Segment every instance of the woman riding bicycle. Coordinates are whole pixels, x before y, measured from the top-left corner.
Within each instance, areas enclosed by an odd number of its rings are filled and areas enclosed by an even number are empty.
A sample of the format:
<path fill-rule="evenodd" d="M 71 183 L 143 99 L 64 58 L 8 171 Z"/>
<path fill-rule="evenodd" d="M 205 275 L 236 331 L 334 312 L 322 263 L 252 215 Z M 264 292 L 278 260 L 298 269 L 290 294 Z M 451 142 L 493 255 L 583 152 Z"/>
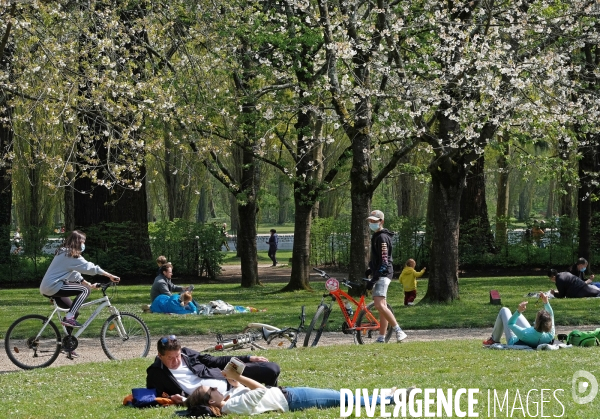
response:
<path fill-rule="evenodd" d="M 92 288 L 96 288 L 98 284 L 92 284 L 82 278 L 82 274 L 95 275 L 103 275 L 107 277 L 113 282 L 119 282 L 120 278 L 103 270 L 98 266 L 85 260 L 81 255 L 85 248 L 86 235 L 78 230 L 73 230 L 67 237 L 61 246 L 56 250 L 55 255 L 40 285 L 40 293 L 46 297 L 54 299 L 59 307 L 70 309 L 61 323 L 68 327 L 82 327 L 76 320 L 79 309 L 89 295 Z M 76 297 L 72 302 L 69 297 Z"/>

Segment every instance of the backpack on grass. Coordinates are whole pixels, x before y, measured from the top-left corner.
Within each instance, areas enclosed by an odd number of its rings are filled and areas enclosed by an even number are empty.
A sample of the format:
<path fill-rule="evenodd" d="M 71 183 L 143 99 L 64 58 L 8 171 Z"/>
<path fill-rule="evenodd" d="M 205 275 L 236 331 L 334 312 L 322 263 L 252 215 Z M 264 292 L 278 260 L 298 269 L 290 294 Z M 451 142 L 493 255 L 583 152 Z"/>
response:
<path fill-rule="evenodd" d="M 586 331 L 572 330 L 567 337 L 566 343 L 575 346 L 582 346 L 587 347 L 600 345 L 600 328 L 593 331 Z"/>

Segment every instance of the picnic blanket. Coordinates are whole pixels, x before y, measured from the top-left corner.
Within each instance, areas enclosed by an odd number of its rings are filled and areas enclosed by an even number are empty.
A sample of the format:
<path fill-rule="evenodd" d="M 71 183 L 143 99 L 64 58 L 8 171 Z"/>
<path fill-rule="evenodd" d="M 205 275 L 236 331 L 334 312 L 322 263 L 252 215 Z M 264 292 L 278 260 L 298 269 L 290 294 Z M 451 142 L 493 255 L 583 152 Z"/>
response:
<path fill-rule="evenodd" d="M 493 345 L 485 346 L 484 347 L 489 349 L 504 350 L 549 350 L 568 349 L 572 347 L 572 345 L 568 345 L 563 343 L 553 344 L 542 344 L 538 345 L 536 349 L 526 345 L 510 345 L 499 343 L 494 343 Z"/>

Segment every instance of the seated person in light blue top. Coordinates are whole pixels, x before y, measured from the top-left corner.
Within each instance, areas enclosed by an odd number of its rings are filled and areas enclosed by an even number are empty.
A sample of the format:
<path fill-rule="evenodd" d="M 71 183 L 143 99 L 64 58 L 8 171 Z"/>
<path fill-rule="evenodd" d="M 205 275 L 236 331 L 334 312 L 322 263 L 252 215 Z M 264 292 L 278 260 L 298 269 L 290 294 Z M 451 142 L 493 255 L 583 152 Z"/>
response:
<path fill-rule="evenodd" d="M 528 301 L 521 302 L 513 315 L 508 308 L 503 307 L 497 317 L 491 337 L 482 343 L 487 346 L 500 342 L 503 331 L 508 345 L 525 345 L 535 348 L 541 344 L 551 343 L 554 340 L 555 330 L 553 311 L 548 301 L 548 295 L 540 291 L 540 297 L 544 304 L 544 308 L 537 313 L 534 326 L 531 326 L 527 320 L 522 314 L 526 309 Z"/>
<path fill-rule="evenodd" d="M 182 293 L 170 295 L 163 294 L 156 297 L 153 301 L 150 307 L 150 311 L 154 313 L 190 314 L 197 314 L 197 308 L 192 300 L 191 292 L 186 291 Z"/>

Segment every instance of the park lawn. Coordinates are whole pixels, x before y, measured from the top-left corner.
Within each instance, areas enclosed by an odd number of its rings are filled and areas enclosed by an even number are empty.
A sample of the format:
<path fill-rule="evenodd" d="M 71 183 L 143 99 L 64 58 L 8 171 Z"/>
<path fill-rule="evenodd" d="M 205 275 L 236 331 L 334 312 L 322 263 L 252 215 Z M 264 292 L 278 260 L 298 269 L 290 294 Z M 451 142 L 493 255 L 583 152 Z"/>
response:
<path fill-rule="evenodd" d="M 215 333 L 234 334 L 242 331 L 248 322 L 259 322 L 272 324 L 279 327 L 296 326 L 302 305 L 306 306 L 306 324 L 310 323 L 325 290 L 323 282 L 314 281 L 312 285 L 314 291 L 300 291 L 285 293 L 277 292 L 286 284 L 280 283 L 267 283 L 263 286 L 250 289 L 242 288 L 236 284 L 200 284 L 194 292 L 194 299 L 202 304 L 218 298 L 234 305 L 254 307 L 264 312 L 242 314 L 205 316 L 148 314 L 142 313 L 141 305 L 147 303 L 150 285 L 122 285 L 116 288 L 119 294 L 111 294 L 113 304 L 121 310 L 139 314 L 147 324 L 153 337 L 168 334 L 187 335 Z M 502 304 L 514 310 L 520 302 L 526 299 L 525 294 L 531 291 L 550 289 L 550 283 L 546 277 L 500 277 L 496 278 L 465 278 L 460 280 L 461 299 L 452 303 L 439 305 L 419 304 L 413 307 L 404 307 L 402 287 L 397 280 L 393 281 L 388 292 L 388 300 L 394 309 L 400 325 L 405 329 L 460 328 L 492 327 L 500 306 L 489 304 L 489 289 L 497 289 L 500 293 Z M 49 315 L 51 308 L 49 301 L 40 295 L 38 289 L 3 289 L 0 310 L 0 336 L 4 337 L 6 331 L 12 322 L 23 315 L 33 313 Z M 600 321 L 600 299 L 552 299 L 551 303 L 555 313 L 556 324 L 577 327 L 583 325 L 597 325 Z M 337 307 L 331 314 L 328 331 L 341 331 L 342 316 Z M 542 307 L 541 301 L 531 300 L 526 315 L 532 324 L 536 311 Z M 108 312 L 96 320 L 88 330 L 94 336 L 98 336 L 103 319 L 108 318 Z M 426 293 L 427 280 L 420 280 L 418 284 L 418 301 Z M 80 319 L 84 321 L 92 310 L 83 309 Z M 93 291 L 91 298 L 99 298 L 100 291 Z"/>
<path fill-rule="evenodd" d="M 224 254 L 223 265 L 234 265 L 239 266 L 241 262 L 240 258 L 236 256 L 236 251 L 231 251 Z M 276 255 L 279 264 L 289 264 L 292 256 L 292 250 L 278 250 Z M 257 260 L 259 264 L 271 264 L 272 262 L 268 255 L 268 251 L 258 251 L 257 254 Z"/>
<path fill-rule="evenodd" d="M 345 345 L 287 350 L 255 351 L 280 364 L 282 371 L 279 384 L 283 386 L 305 386 L 372 390 L 394 386 L 442 389 L 445 393 L 465 388 L 477 389 L 475 411 L 481 417 L 494 417 L 494 406 L 498 417 L 556 417 L 586 419 L 598 418 L 598 399 L 586 404 L 575 404 L 571 394 L 573 373 L 583 369 L 600 379 L 600 367 L 597 361 L 599 348 L 574 348 L 555 351 L 499 351 L 482 348 L 479 339 L 432 342 L 411 342 L 374 346 Z M 122 406 L 122 400 L 133 388 L 145 386 L 145 370 L 153 359 L 147 358 L 120 362 L 110 361 L 83 364 L 37 370 L 0 374 L 0 386 L 3 390 L 0 406 L 4 418 L 61 418 L 173 418 L 176 407 L 137 409 Z M 312 409 L 308 411 L 282 414 L 270 413 L 254 416 L 260 418 L 340 418 L 340 409 L 333 408 L 325 410 Z M 466 411 L 466 398 L 462 397 L 461 410 Z M 494 391 L 500 401 L 494 402 Z M 361 417 L 367 417 L 363 408 Z M 488 390 L 492 396 L 488 403 Z"/>
<path fill-rule="evenodd" d="M 294 223 L 286 223 L 281 225 L 263 224 L 259 224 L 257 227 L 257 234 L 270 234 L 270 229 L 275 229 L 278 234 L 294 234 Z"/>

